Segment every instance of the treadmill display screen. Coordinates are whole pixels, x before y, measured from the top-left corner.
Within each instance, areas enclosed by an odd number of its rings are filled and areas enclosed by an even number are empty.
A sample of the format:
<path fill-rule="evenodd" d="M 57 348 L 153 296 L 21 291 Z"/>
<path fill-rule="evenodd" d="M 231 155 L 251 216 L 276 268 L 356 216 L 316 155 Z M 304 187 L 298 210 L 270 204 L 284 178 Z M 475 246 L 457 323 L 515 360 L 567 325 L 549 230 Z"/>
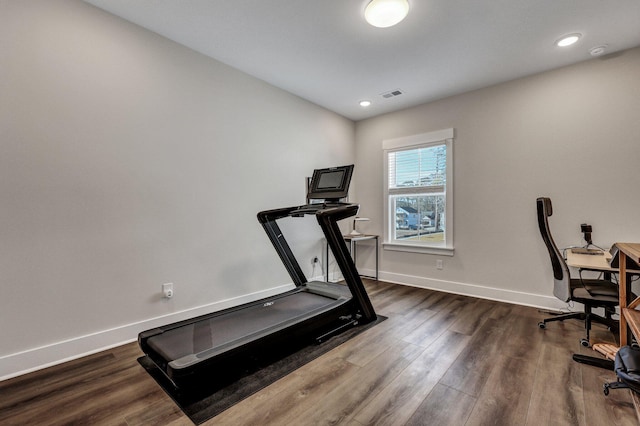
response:
<path fill-rule="evenodd" d="M 336 201 L 347 196 L 353 171 L 353 165 L 314 170 L 313 175 L 307 196 L 310 199 L 320 199 Z"/>
<path fill-rule="evenodd" d="M 318 186 L 319 189 L 331 189 L 339 187 L 342 183 L 345 171 L 341 170 L 340 171 L 330 172 L 322 174 L 319 181 Z"/>

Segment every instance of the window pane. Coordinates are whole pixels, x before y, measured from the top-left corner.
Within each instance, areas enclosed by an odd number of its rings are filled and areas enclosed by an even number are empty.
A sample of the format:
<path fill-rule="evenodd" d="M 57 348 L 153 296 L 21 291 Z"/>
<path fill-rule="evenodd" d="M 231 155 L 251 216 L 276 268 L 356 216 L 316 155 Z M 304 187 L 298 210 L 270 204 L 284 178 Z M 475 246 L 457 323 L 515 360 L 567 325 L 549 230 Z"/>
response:
<path fill-rule="evenodd" d="M 389 189 L 397 188 L 420 187 L 444 186 L 446 182 L 446 144 L 394 152 L 390 152 L 388 157 L 389 163 L 388 167 L 389 173 Z"/>
<path fill-rule="evenodd" d="M 445 240 L 445 194 L 430 194 L 426 195 L 403 195 L 391 196 L 392 206 L 392 210 L 395 214 L 395 226 L 393 230 L 393 239 L 405 242 L 428 243 L 443 243 Z"/>
<path fill-rule="evenodd" d="M 384 196 L 386 225 L 384 229 L 385 249 L 423 253 L 440 253 L 453 254 L 453 157 L 454 129 L 450 128 L 383 141 L 385 160 L 385 169 Z"/>

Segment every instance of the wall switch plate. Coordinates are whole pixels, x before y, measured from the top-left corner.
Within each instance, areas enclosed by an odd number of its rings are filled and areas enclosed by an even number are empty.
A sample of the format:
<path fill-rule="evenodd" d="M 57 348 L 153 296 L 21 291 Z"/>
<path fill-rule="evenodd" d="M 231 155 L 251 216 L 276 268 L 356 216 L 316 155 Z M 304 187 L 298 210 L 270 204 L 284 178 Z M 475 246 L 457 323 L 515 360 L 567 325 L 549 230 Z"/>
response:
<path fill-rule="evenodd" d="M 437 269 L 442 270 L 443 268 L 443 260 L 439 259 L 436 260 L 436 265 Z"/>

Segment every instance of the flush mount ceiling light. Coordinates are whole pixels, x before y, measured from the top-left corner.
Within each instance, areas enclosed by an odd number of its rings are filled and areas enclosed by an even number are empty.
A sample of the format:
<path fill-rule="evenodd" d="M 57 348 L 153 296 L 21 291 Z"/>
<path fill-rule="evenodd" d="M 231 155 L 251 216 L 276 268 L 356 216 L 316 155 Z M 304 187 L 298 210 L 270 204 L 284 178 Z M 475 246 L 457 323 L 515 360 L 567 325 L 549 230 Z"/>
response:
<path fill-rule="evenodd" d="M 407 16 L 409 9 L 409 5 L 408 0 L 373 0 L 366 6 L 364 14 L 366 21 L 373 26 L 381 28 L 390 27 L 399 23 Z"/>
<path fill-rule="evenodd" d="M 359 105 L 362 107 L 367 107 L 371 105 L 371 101 L 367 100 L 363 100 L 359 102 Z"/>
<path fill-rule="evenodd" d="M 580 38 L 582 34 L 576 33 L 572 34 L 566 35 L 561 38 L 555 42 L 556 46 L 561 47 L 566 47 L 572 45 L 577 42 Z"/>

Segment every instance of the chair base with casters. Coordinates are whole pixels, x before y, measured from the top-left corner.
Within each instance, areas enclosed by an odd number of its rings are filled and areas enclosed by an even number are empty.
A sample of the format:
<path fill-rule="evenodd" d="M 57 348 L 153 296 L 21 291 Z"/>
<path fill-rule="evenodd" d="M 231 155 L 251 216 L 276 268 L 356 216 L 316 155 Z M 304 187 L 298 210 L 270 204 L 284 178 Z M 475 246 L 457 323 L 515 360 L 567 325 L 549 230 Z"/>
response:
<path fill-rule="evenodd" d="M 606 397 L 608 395 L 610 390 L 613 389 L 613 390 L 618 389 L 631 389 L 630 386 L 623 382 L 617 381 L 619 382 L 610 382 L 604 383 L 603 388 L 603 392 Z"/>
<path fill-rule="evenodd" d="M 547 323 L 557 321 L 563 321 L 569 319 L 578 319 L 584 322 L 585 326 L 586 336 L 580 340 L 581 345 L 585 347 L 590 347 L 590 338 L 591 322 L 597 322 L 606 325 L 614 332 L 618 331 L 619 322 L 612 317 L 618 304 L 617 288 L 615 284 L 603 280 L 571 279 L 571 300 L 580 303 L 584 305 L 584 312 L 573 312 L 559 315 L 545 319 L 537 324 L 541 329 L 545 329 Z M 595 307 L 600 307 L 604 308 L 605 316 L 595 314 L 591 311 Z M 599 298 L 594 301 L 593 297 Z"/>

